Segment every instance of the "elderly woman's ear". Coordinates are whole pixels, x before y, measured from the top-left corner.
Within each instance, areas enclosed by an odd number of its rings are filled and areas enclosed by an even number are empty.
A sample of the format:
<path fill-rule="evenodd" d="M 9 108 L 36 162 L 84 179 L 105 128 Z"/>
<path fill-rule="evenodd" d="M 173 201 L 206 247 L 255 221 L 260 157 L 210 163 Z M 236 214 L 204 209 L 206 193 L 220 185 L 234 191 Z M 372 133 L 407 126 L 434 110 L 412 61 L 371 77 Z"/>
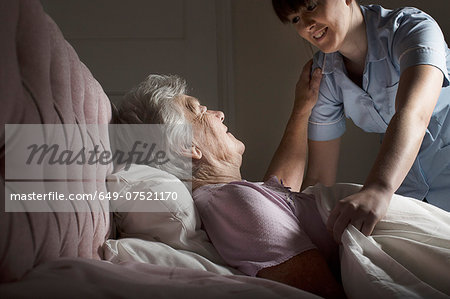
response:
<path fill-rule="evenodd" d="M 183 147 L 181 152 L 183 156 L 191 158 L 196 160 L 200 160 L 201 159 L 203 155 L 200 149 L 194 145 L 193 144 L 190 148 L 184 147 Z"/>

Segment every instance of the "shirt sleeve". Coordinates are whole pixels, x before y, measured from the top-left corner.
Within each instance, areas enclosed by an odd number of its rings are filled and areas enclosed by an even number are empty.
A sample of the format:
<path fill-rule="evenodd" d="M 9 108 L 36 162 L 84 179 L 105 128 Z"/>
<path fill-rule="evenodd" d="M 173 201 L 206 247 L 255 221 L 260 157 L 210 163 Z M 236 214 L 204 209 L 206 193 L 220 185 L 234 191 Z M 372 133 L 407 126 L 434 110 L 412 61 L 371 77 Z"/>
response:
<path fill-rule="evenodd" d="M 444 76 L 443 87 L 449 86 L 449 75 L 447 67 L 447 56 L 449 51 L 442 32 L 435 20 L 425 13 L 415 8 L 404 8 L 398 15 L 394 23 L 394 34 L 392 46 L 392 51 L 394 58 L 394 62 L 400 66 L 400 73 L 412 66 L 419 65 L 432 65 L 441 70 Z"/>
<path fill-rule="evenodd" d="M 335 139 L 343 135 L 346 129 L 343 105 L 343 102 L 333 95 L 329 86 L 335 84 L 333 74 L 324 74 L 321 82 L 318 100 L 311 113 L 308 128 L 308 138 L 315 141 L 326 141 Z M 314 59 L 313 70 L 322 64 L 319 62 L 324 60 L 324 56 L 321 52 L 319 55 L 315 55 Z"/>
<path fill-rule="evenodd" d="M 225 261 L 230 265 L 251 276 L 256 276 L 259 270 L 279 264 L 305 251 L 316 247 L 302 229 L 298 220 L 288 207 L 266 197 L 255 188 L 231 183 L 196 195 L 195 201 L 206 231 L 214 246 Z"/>

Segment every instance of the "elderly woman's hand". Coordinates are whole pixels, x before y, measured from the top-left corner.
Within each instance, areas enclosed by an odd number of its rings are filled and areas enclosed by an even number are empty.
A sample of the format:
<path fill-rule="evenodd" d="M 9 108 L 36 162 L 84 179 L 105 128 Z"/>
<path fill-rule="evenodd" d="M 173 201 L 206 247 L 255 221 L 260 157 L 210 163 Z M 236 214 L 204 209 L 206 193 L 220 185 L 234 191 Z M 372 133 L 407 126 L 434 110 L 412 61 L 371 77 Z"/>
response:
<path fill-rule="evenodd" d="M 312 109 L 317 101 L 318 97 L 320 84 L 322 76 L 321 69 L 317 67 L 311 75 L 312 63 L 312 59 L 304 65 L 302 72 L 298 81 L 296 85 L 295 95 L 294 112 L 297 113 L 310 115 Z"/>

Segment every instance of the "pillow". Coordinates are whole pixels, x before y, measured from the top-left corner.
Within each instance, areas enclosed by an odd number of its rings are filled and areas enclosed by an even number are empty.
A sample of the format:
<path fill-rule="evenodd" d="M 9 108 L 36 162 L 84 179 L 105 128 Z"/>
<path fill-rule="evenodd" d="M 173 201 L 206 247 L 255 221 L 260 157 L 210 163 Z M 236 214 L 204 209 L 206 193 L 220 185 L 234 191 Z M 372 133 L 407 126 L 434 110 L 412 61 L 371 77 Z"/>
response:
<path fill-rule="evenodd" d="M 237 274 L 243 274 L 236 269 L 216 264 L 202 256 L 193 252 L 182 250 L 177 250 L 161 242 L 155 242 L 132 238 L 123 238 L 125 239 L 113 240 L 111 239 L 106 241 L 103 246 L 105 260 L 115 263 L 127 262 L 132 261 L 152 264 L 169 267 L 178 267 L 202 270 L 224 275 Z"/>
<path fill-rule="evenodd" d="M 132 164 L 128 170 L 122 170 L 107 177 L 107 186 L 112 198 L 120 196 L 121 200 L 111 200 L 111 209 L 114 213 L 115 224 L 120 238 L 137 238 L 149 241 L 161 242 L 175 249 L 194 252 L 217 264 L 226 265 L 209 240 L 205 231 L 201 229 L 201 221 L 190 192 L 178 178 L 164 171 L 145 165 Z M 144 194 L 145 200 L 134 199 Z"/>
<path fill-rule="evenodd" d="M 103 89 L 67 42 L 56 24 L 43 10 L 40 1 L 34 0 L 0 1 L 0 49 L 1 57 L 0 78 L 1 120 L 0 141 L 0 222 L 0 283 L 18 280 L 37 265 L 63 257 L 77 257 L 101 259 L 99 250 L 109 235 L 110 223 L 108 204 L 97 201 L 78 201 L 77 208 L 90 211 L 89 213 L 61 212 L 41 213 L 5 212 L 5 200 L 9 193 L 17 191 L 15 186 L 33 188 L 37 186 L 48 188 L 45 192 L 54 191 L 55 185 L 76 194 L 90 194 L 106 191 L 105 178 L 111 171 L 110 165 L 101 165 L 93 163 L 84 163 L 71 168 L 68 162 L 58 169 L 64 169 L 56 182 L 51 176 L 45 163 L 32 166 L 35 171 L 25 171 L 18 177 L 10 177 L 10 171 L 16 168 L 8 166 L 15 161 L 7 158 L 10 153 L 17 150 L 16 143 L 18 134 L 6 136 L 5 124 L 72 124 L 73 131 L 67 128 L 62 144 L 76 150 L 79 139 L 88 151 L 99 145 L 96 150 L 101 152 L 110 150 L 108 134 L 104 129 L 111 118 L 110 103 Z M 37 202 L 42 209 L 52 208 L 48 202 Z M 47 136 L 51 141 L 55 136 Z"/>

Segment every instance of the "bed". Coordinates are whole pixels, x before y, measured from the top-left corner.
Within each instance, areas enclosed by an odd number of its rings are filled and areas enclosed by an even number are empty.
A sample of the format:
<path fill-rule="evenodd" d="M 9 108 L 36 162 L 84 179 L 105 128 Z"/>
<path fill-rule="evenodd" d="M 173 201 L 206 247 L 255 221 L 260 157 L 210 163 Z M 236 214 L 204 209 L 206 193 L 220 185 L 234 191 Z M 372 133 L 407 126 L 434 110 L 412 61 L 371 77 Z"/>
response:
<path fill-rule="evenodd" d="M 15 144 L 22 139 L 11 133 L 2 126 L 1 166 L 2 172 L 0 230 L 0 293 L 2 298 L 53 297 L 93 298 L 112 297 L 193 298 L 206 297 L 225 298 L 237 296 L 251 298 L 257 297 L 266 298 L 315 297 L 307 293 L 275 282 L 236 275 L 229 270 L 225 276 L 209 270 L 226 268 L 211 262 L 202 269 L 165 264 L 161 265 L 134 261 L 107 261 L 108 253 L 104 254 L 105 241 L 114 237 L 114 227 L 108 203 L 98 201 L 89 203 L 83 202 L 78 208 L 87 212 L 6 212 L 5 199 L 19 187 L 37 180 L 26 171 L 14 176 L 14 169 L 4 157 L 16 151 Z M 0 90 L 2 105 L 2 124 L 68 124 L 77 128 L 65 134 L 63 142 L 70 146 L 76 140 L 88 148 L 100 145 L 101 150 L 108 150 L 110 146 L 108 133 L 103 128 L 111 121 L 111 106 L 106 94 L 85 65 L 81 63 L 73 48 L 66 42 L 57 25 L 44 12 L 38 0 L 8 0 L 0 2 L 0 50 Z M 43 167 L 38 170 L 43 180 L 56 181 L 73 192 L 83 193 L 106 192 L 106 177 L 113 172 L 112 165 L 96 165 L 60 168 L 54 174 Z"/>
<path fill-rule="evenodd" d="M 112 192 L 123 193 L 139 190 L 149 190 L 153 192 L 172 190 L 178 192 L 177 200 L 155 201 L 154 211 L 149 213 L 138 212 L 118 213 L 116 208 L 107 201 L 81 202 L 76 211 L 56 210 L 52 206 L 48 212 L 12 212 L 6 204 L 12 193 L 18 188 L 36 180 L 26 169 L 13 176 L 7 157 L 16 150 L 20 138 L 4 126 L 1 141 L 2 201 L 0 224 L 0 293 L 3 298 L 53 297 L 82 298 L 123 297 L 182 298 L 317 298 L 313 294 L 268 280 L 246 276 L 225 264 L 203 230 L 189 191 L 172 175 L 144 165 L 133 165 L 129 172 L 114 171 L 112 164 L 100 164 L 58 168 L 55 174 L 44 167 L 38 171 L 42 179 L 61 184 L 61 188 L 80 193 Z M 103 151 L 111 149 L 107 126 L 111 119 L 111 105 L 102 88 L 66 41 L 57 26 L 45 13 L 37 0 L 7 0 L 0 3 L 0 61 L 0 91 L 2 103 L 2 124 L 41 124 L 70 125 L 71 130 L 63 134 L 64 143 L 69 147 L 80 143 L 88 149 L 99 145 Z M 414 236 L 391 235 L 409 225 L 407 217 L 393 226 L 387 222 L 370 238 L 366 238 L 351 226 L 344 234 L 341 260 L 344 286 L 349 298 L 395 298 L 408 297 L 447 298 L 450 294 L 450 217 L 448 213 L 418 202 L 410 207 L 412 216 L 418 208 L 436 215 L 436 222 L 423 224 Z M 361 186 L 345 184 L 329 188 L 317 186 L 307 191 L 317 196 L 324 220 L 337 198 L 357 191 Z M 404 215 L 404 202 L 410 199 L 397 197 L 394 212 Z M 399 244 L 411 248 L 408 255 L 388 249 L 390 243 L 394 249 Z M 420 267 L 425 261 L 429 266 Z M 434 238 L 428 237 L 432 230 Z"/>

